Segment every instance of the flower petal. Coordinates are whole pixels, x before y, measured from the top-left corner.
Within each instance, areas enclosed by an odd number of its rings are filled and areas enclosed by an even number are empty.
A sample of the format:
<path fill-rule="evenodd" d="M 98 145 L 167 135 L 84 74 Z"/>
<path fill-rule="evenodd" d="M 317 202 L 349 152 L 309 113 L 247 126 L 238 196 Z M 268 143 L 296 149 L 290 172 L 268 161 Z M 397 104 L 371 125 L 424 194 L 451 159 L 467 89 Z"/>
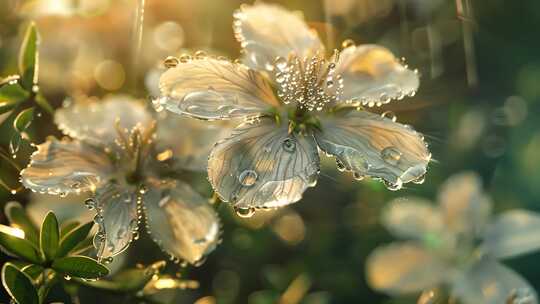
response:
<path fill-rule="evenodd" d="M 262 75 L 255 71 L 247 68 L 243 65 L 213 58 L 196 59 L 181 63 L 163 73 L 160 79 L 160 88 L 162 97 L 156 100 L 158 108 L 162 107 L 177 114 L 183 114 L 197 118 L 211 120 L 236 118 L 259 114 L 279 105 L 268 82 Z"/>
<path fill-rule="evenodd" d="M 414 181 L 421 182 L 426 172 L 426 168 L 431 156 L 421 135 L 409 127 L 395 122 L 390 119 L 364 111 L 350 111 L 344 114 L 337 114 L 321 121 L 321 130 L 314 133 L 316 140 L 320 148 L 327 153 L 336 157 L 339 165 L 353 171 L 358 177 L 367 176 L 383 179 L 391 189 L 396 190 L 400 188 L 403 183 Z"/>
<path fill-rule="evenodd" d="M 84 200 L 84 196 L 80 196 L 70 195 L 64 198 L 60 198 L 56 196 L 37 194 L 36 192 L 31 194 L 29 203 L 26 207 L 26 211 L 35 224 L 39 226 L 49 211 L 53 211 L 55 215 L 60 223 L 76 220 L 81 223 L 86 223 L 92 220 L 93 214 L 82 204 L 81 199 Z"/>
<path fill-rule="evenodd" d="M 208 165 L 208 176 L 213 188 L 223 201 L 229 202 L 238 208 L 266 208 L 283 206 L 300 200 L 304 191 L 315 184 L 319 169 L 319 159 L 316 145 L 311 135 L 288 134 L 287 124 L 278 125 L 272 118 L 262 118 L 255 121 L 245 122 L 235 129 L 230 137 L 216 144 L 210 155 Z"/>
<path fill-rule="evenodd" d="M 466 272 L 459 276 L 455 279 L 452 288 L 452 294 L 465 304 L 493 304 L 522 303 L 517 301 L 509 301 L 517 291 L 522 295 L 527 292 L 529 301 L 523 301 L 523 303 L 537 304 L 537 296 L 535 290 L 517 273 L 511 269 L 497 262 L 493 259 L 486 257 L 475 264 Z"/>
<path fill-rule="evenodd" d="M 158 121 L 158 125 L 156 146 L 158 153 L 158 160 L 173 160 L 173 164 L 174 168 L 198 171 L 206 171 L 208 159 L 211 150 L 218 140 L 225 137 L 230 134 L 235 125 L 232 121 L 217 121 L 211 123 L 187 117 L 180 116 L 162 112 Z"/>
<path fill-rule="evenodd" d="M 367 278 L 368 282 L 372 288 L 391 294 L 399 294 L 417 292 L 427 288 L 434 287 L 443 281 L 446 275 L 447 266 L 442 261 L 428 251 L 412 242 L 405 243 L 394 243 L 375 249 L 368 258 L 366 264 Z"/>
<path fill-rule="evenodd" d="M 451 176 L 441 187 L 439 194 L 439 201 L 447 228 L 455 233 L 476 236 L 480 236 L 488 221 L 491 213 L 491 203 L 488 196 L 483 192 L 480 178 L 476 174 L 469 172 L 465 172 Z"/>
<path fill-rule="evenodd" d="M 432 235 L 435 235 L 443 229 L 443 221 L 440 212 L 428 201 L 418 198 L 398 198 L 389 203 L 382 213 L 382 224 L 394 235 L 401 238 L 410 238 L 420 240 L 424 240 Z"/>
<path fill-rule="evenodd" d="M 97 255 L 99 259 L 107 259 L 123 252 L 128 246 L 134 238 L 137 233 L 138 225 L 138 201 L 135 189 L 115 184 L 107 184 L 106 186 L 97 190 L 95 201 L 95 206 L 90 206 L 90 208 L 95 208 L 97 213 L 94 220 L 100 229 L 94 238 L 94 245 L 97 250 Z"/>
<path fill-rule="evenodd" d="M 273 67 L 276 57 L 282 57 L 286 59 L 291 52 L 302 58 L 302 57 L 319 51 L 324 52 L 324 47 L 317 34 L 308 27 L 302 17 L 295 13 L 287 10 L 276 4 L 256 3 L 255 5 L 243 5 L 234 15 L 235 20 L 233 26 L 236 38 L 240 42 L 244 52 L 245 52 L 244 63 L 253 69 L 271 71 Z"/>
<path fill-rule="evenodd" d="M 55 114 L 55 122 L 58 126 L 65 134 L 83 141 L 96 145 L 111 145 L 118 136 L 115 126 L 116 121 L 118 120 L 121 128 L 131 130 L 135 125 L 148 126 L 152 120 L 152 116 L 146 109 L 144 105 L 132 97 L 125 95 L 110 95 L 100 102 L 89 98 L 88 100 L 76 101 L 71 104 L 57 110 Z"/>
<path fill-rule="evenodd" d="M 111 173 L 113 169 L 112 164 L 106 154 L 100 150 L 79 141 L 70 141 L 64 140 L 60 141 L 53 138 L 37 146 L 37 151 L 32 154 L 30 162 L 27 168 L 21 171 L 21 181 L 25 187 L 37 192 L 44 193 L 66 195 L 70 193 L 78 193 L 82 191 L 92 191 L 106 179 Z"/>
<path fill-rule="evenodd" d="M 343 78 L 343 92 L 342 99 L 347 101 L 354 100 L 360 101 L 362 105 L 366 105 L 371 106 L 385 104 L 395 99 L 401 99 L 408 95 L 414 95 L 418 89 L 419 83 L 419 78 L 417 72 L 409 70 L 406 66 L 399 62 L 392 53 L 386 48 L 376 45 L 347 46 L 341 53 L 336 70 L 336 74 L 340 74 Z"/>
<path fill-rule="evenodd" d="M 220 240 L 220 220 L 210 204 L 189 186 L 179 181 L 172 181 L 152 187 L 143 200 L 148 228 L 153 238 L 162 249 L 173 257 L 196 265 L 209 253 L 214 250 Z"/>
<path fill-rule="evenodd" d="M 540 249 L 540 214 L 525 210 L 518 209 L 505 212 L 497 217 L 495 221 L 488 226 L 484 238 L 484 245 L 489 254 L 493 255 L 500 258 L 515 256 L 531 252 Z"/>

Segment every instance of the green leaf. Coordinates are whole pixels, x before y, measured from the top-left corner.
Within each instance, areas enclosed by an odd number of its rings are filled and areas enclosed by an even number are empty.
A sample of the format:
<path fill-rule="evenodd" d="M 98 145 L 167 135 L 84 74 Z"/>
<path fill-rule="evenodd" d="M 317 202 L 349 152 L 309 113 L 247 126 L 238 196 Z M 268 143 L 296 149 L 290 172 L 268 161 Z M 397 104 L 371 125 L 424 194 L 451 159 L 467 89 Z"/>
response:
<path fill-rule="evenodd" d="M 55 258 L 57 252 L 59 247 L 59 233 L 60 235 L 58 222 L 56 217 L 51 210 L 46 216 L 43 222 L 41 227 L 40 240 L 40 247 L 41 251 L 47 260 L 50 261 Z"/>
<path fill-rule="evenodd" d="M 30 277 L 34 280 L 35 280 L 42 274 L 45 269 L 42 266 L 34 264 L 32 264 L 22 267 L 18 267 L 19 269 Z"/>
<path fill-rule="evenodd" d="M 42 94 L 38 93 L 34 99 L 37 105 L 46 111 L 50 114 L 54 114 L 54 110 L 53 108 L 47 100 Z"/>
<path fill-rule="evenodd" d="M 76 221 L 71 221 L 62 224 L 60 230 L 60 238 L 62 238 L 67 234 L 76 228 L 80 225 L 80 222 Z"/>
<path fill-rule="evenodd" d="M 42 260 L 38 251 L 32 244 L 32 243 L 27 240 L 20 238 L 14 236 L 0 231 L 0 245 L 2 249 L 5 253 L 9 255 L 18 257 L 30 262 L 40 264 Z"/>
<path fill-rule="evenodd" d="M 34 108 L 32 107 L 24 110 L 19 113 L 16 117 L 13 123 L 14 129 L 20 133 L 24 132 L 29 126 L 31 123 L 33 119 L 34 115 Z"/>
<path fill-rule="evenodd" d="M 30 219 L 27 214 L 23 207 L 17 202 L 11 201 L 13 202 L 8 202 L 4 208 L 4 211 L 10 223 L 11 224 L 21 229 L 25 232 L 25 239 L 31 242 L 37 247 L 39 243 L 38 237 L 39 233 L 38 229 Z"/>
<path fill-rule="evenodd" d="M 35 23 L 31 22 L 26 31 L 23 42 L 20 49 L 19 54 L 19 72 L 22 76 L 21 82 L 23 87 L 27 89 L 27 90 L 31 90 L 34 84 L 37 84 L 38 76 L 38 35 Z"/>
<path fill-rule="evenodd" d="M 95 222 L 90 222 L 78 227 L 67 234 L 63 238 L 60 243 L 60 245 L 56 256 L 61 257 L 65 256 L 79 244 L 85 240 L 93 226 Z"/>
<path fill-rule="evenodd" d="M 144 268 L 129 269 L 119 273 L 109 280 L 102 280 L 83 283 L 86 285 L 95 288 L 119 292 L 135 292 L 143 289 L 146 285 L 165 265 L 165 261 L 159 261 Z"/>
<path fill-rule="evenodd" d="M 13 84 L 7 84 L 0 86 L 0 114 L 6 113 L 14 108 L 19 104 L 27 99 L 29 95 L 18 83 Z"/>
<path fill-rule="evenodd" d="M 88 257 L 82 256 L 70 256 L 68 257 L 60 258 L 53 261 L 52 267 L 53 269 L 61 273 L 66 274 L 73 277 L 89 279 L 93 279 L 103 277 L 109 273 L 109 269 L 95 260 Z"/>
<path fill-rule="evenodd" d="M 7 262 L 2 268 L 1 275 L 2 283 L 5 289 L 14 301 L 18 304 L 38 304 L 39 300 L 37 292 L 29 276 L 25 274 L 12 264 Z"/>

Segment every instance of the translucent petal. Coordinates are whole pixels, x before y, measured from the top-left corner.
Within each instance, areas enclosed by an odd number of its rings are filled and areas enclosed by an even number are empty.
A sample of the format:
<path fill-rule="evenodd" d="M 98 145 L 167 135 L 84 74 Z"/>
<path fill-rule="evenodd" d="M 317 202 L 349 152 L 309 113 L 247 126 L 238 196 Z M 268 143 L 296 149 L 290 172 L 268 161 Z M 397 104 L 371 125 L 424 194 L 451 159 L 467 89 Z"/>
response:
<path fill-rule="evenodd" d="M 452 289 L 452 294 L 465 304 L 495 304 L 520 303 L 535 304 L 538 302 L 535 290 L 519 274 L 490 258 L 485 258 L 475 264 L 466 272 L 457 277 L 454 281 Z M 529 301 L 520 302 L 507 300 L 517 291 L 522 294 L 529 292 Z"/>
<path fill-rule="evenodd" d="M 37 192 L 44 193 L 64 195 L 71 193 L 78 193 L 82 191 L 92 191 L 105 180 L 107 179 L 114 169 L 112 164 L 106 154 L 100 150 L 79 141 L 70 141 L 64 140 L 60 141 L 53 138 L 37 146 L 37 151 L 32 154 L 30 162 L 27 168 L 21 171 L 21 181 L 25 187 Z"/>
<path fill-rule="evenodd" d="M 418 89 L 419 83 L 419 78 L 417 72 L 409 70 L 406 66 L 399 62 L 389 50 L 383 47 L 375 45 L 348 46 L 340 54 L 340 58 L 335 72 L 342 75 L 344 84 L 342 99 L 347 100 L 355 99 L 365 105 L 384 104 L 396 99 L 401 99 L 408 95 L 414 95 Z"/>
<path fill-rule="evenodd" d="M 85 100 L 78 100 L 64 107 L 57 110 L 55 114 L 55 122 L 58 126 L 66 135 L 97 145 L 108 145 L 114 142 L 118 135 L 115 125 L 117 118 L 121 128 L 125 128 L 129 130 L 139 123 L 143 127 L 149 125 L 152 119 L 151 115 L 146 109 L 144 104 L 129 96 L 125 95 L 111 95 L 100 101 L 91 99 Z"/>
<path fill-rule="evenodd" d="M 95 207 L 97 214 L 94 220 L 98 225 L 99 229 L 98 233 L 94 236 L 94 245 L 97 250 L 97 254 L 100 259 L 105 259 L 116 255 L 124 251 L 131 242 L 137 233 L 138 225 L 137 197 L 135 188 L 113 184 L 108 184 L 97 191 L 95 199 Z"/>
<path fill-rule="evenodd" d="M 317 51 L 324 53 L 324 48 L 317 34 L 310 29 L 299 14 L 289 11 L 278 5 L 272 4 L 266 4 L 260 2 L 254 5 L 244 5 L 234 14 L 235 20 L 233 26 L 236 38 L 240 42 L 244 52 L 245 52 L 244 63 L 253 69 L 262 70 L 271 70 L 275 60 L 278 56 L 286 59 L 291 52 L 301 57 L 314 53 Z"/>
<path fill-rule="evenodd" d="M 450 230 L 456 233 L 474 236 L 480 236 L 488 221 L 491 213 L 491 203 L 489 199 L 483 191 L 480 179 L 476 174 L 469 172 L 465 172 L 451 176 L 441 187 L 439 194 L 439 201 L 445 221 L 445 223 Z"/>
<path fill-rule="evenodd" d="M 411 242 L 405 243 L 395 243 L 375 249 L 370 255 L 367 260 L 367 278 L 368 282 L 372 288 L 391 294 L 396 294 L 416 292 L 429 288 L 434 287 L 440 283 L 445 279 L 447 267 L 443 262 L 426 250 Z"/>
<path fill-rule="evenodd" d="M 149 231 L 156 242 L 164 251 L 176 258 L 194 264 L 199 262 L 216 247 L 220 240 L 220 221 L 210 204 L 189 186 L 179 181 L 160 184 L 149 190 L 143 201 L 146 208 L 145 212 Z"/>
<path fill-rule="evenodd" d="M 333 155 L 346 169 L 351 170 L 358 176 L 369 176 L 383 179 L 393 186 L 393 189 L 399 189 L 403 183 L 422 180 L 431 156 L 424 141 L 422 136 L 411 128 L 375 114 L 364 111 L 352 111 L 321 119 L 321 130 L 315 133 L 315 138 L 320 148 L 327 153 Z"/>
<path fill-rule="evenodd" d="M 207 58 L 193 60 L 179 64 L 163 73 L 160 79 L 160 88 L 162 97 L 157 100 L 158 105 L 174 113 L 188 115 L 196 118 L 213 120 L 218 119 L 227 119 L 257 115 L 279 105 L 268 82 L 261 74 L 242 65 L 224 60 Z"/>
<path fill-rule="evenodd" d="M 286 124 L 279 125 L 273 120 L 269 118 L 263 118 L 256 121 L 246 122 L 234 129 L 230 137 L 216 144 L 210 155 L 208 165 L 208 178 L 214 189 L 224 202 L 229 202 L 239 208 L 252 208 L 278 207 L 299 201 L 307 187 L 315 185 L 319 169 L 319 159 L 316 144 L 311 135 L 301 135 L 289 134 Z"/>
<path fill-rule="evenodd" d="M 158 121 L 158 125 L 157 136 L 159 140 L 155 143 L 158 153 L 158 160 L 173 160 L 173 164 L 174 168 L 185 169 L 199 171 L 206 171 L 208 159 L 211 150 L 218 140 L 229 135 L 233 128 L 237 125 L 235 121 L 226 120 L 222 121 L 216 121 L 211 123 L 203 121 L 162 112 Z"/>
<path fill-rule="evenodd" d="M 484 245 L 489 254 L 502 258 L 514 256 L 532 252 L 540 249 L 540 214 L 525 210 L 511 210 L 499 215 L 487 228 L 484 237 Z"/>
<path fill-rule="evenodd" d="M 432 206 L 431 202 L 418 198 L 399 198 L 390 202 L 384 210 L 382 216 L 382 224 L 394 235 L 401 238 L 410 238 L 419 240 L 423 240 L 431 235 L 435 235 L 443 229 L 443 221 L 440 213 L 438 209 Z"/>

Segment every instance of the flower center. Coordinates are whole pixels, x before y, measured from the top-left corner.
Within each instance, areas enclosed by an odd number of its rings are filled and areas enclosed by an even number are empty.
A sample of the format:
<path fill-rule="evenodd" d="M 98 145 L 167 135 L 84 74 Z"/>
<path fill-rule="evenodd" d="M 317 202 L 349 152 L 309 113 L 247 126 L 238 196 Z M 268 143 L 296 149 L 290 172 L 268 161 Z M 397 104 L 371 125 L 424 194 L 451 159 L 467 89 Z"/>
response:
<path fill-rule="evenodd" d="M 275 69 L 275 73 L 274 77 L 278 87 L 278 95 L 285 104 L 294 103 L 301 109 L 314 110 L 321 111 L 326 105 L 335 103 L 339 100 L 342 93 L 343 85 L 343 80 L 341 75 L 335 73 L 336 65 L 339 57 L 339 53 L 336 49 L 334 54 L 330 60 L 327 60 L 317 52 L 312 56 L 307 56 L 302 59 L 294 55 L 289 56 L 288 60 L 281 57 L 277 57 L 274 63 Z"/>

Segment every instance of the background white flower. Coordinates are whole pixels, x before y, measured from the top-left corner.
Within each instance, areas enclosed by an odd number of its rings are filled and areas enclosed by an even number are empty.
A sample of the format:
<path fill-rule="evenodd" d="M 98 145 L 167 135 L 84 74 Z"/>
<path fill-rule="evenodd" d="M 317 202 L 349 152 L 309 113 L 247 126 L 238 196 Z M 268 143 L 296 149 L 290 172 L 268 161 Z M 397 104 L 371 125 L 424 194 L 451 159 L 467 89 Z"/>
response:
<path fill-rule="evenodd" d="M 326 59 L 324 47 L 317 34 L 309 28 L 300 16 L 277 5 L 258 3 L 252 6 L 245 5 L 234 13 L 234 33 L 242 48 L 244 64 L 207 56 L 202 52 L 197 52 L 194 57 L 182 56 L 175 62 L 169 57 L 166 64 L 170 67 L 160 78 L 161 97 L 154 101 L 156 108 L 204 120 L 246 119 L 225 140 L 219 141 L 211 152 L 208 163 L 208 176 L 213 188 L 223 201 L 231 203 L 240 214 L 249 215 L 255 208 L 275 208 L 299 201 L 305 190 L 315 185 L 320 171 L 318 148 L 337 159 L 338 169 L 352 171 L 357 180 L 367 176 L 383 180 L 389 189 L 398 190 L 407 182 L 422 182 L 431 156 L 422 136 L 407 126 L 396 123 L 394 117 L 382 116 L 364 111 L 359 106 L 379 106 L 415 93 L 419 84 L 417 73 L 408 69 L 388 50 L 381 46 L 367 45 L 356 46 L 350 42 L 345 43 L 342 52 L 335 50 L 330 59 Z"/>
<path fill-rule="evenodd" d="M 394 235 L 407 241 L 394 243 L 380 247 L 373 251 L 367 262 L 367 280 L 373 288 L 391 294 L 413 293 L 441 286 L 448 289 L 451 295 L 468 304 L 505 304 L 516 290 L 528 290 L 528 303 L 538 303 L 534 289 L 518 274 L 496 260 L 516 256 L 540 249 L 540 214 L 520 209 L 505 212 L 491 219 L 491 202 L 483 191 L 479 177 L 472 173 L 461 173 L 448 179 L 442 187 L 439 196 L 439 207 L 421 199 L 413 198 L 391 202 L 383 214 L 382 224 Z"/>
<path fill-rule="evenodd" d="M 52 138 L 37 146 L 37 151 L 32 155 L 30 165 L 21 172 L 21 180 L 25 187 L 37 192 L 65 196 L 72 193 L 91 192 L 94 197 L 87 200 L 86 206 L 98 212 L 94 219 L 99 226 L 99 230 L 94 239 L 94 244 L 98 250 L 98 258 L 109 259 L 125 250 L 133 239 L 138 238 L 138 228 L 141 218 L 145 215 L 147 228 L 158 245 L 174 259 L 196 264 L 215 248 L 220 238 L 220 224 L 217 215 L 205 199 L 177 178 L 173 151 L 156 149 L 160 144 L 167 146 L 167 141 L 157 144 L 155 135 L 156 121 L 142 103 L 128 96 L 108 96 L 102 101 L 90 100 L 79 100 L 56 111 L 55 122 L 64 133 L 74 138 L 59 140 Z M 168 128 L 167 117 L 156 120 L 159 128 Z M 174 138 L 164 137 L 168 141 Z M 175 141 L 171 146 L 179 145 Z"/>

